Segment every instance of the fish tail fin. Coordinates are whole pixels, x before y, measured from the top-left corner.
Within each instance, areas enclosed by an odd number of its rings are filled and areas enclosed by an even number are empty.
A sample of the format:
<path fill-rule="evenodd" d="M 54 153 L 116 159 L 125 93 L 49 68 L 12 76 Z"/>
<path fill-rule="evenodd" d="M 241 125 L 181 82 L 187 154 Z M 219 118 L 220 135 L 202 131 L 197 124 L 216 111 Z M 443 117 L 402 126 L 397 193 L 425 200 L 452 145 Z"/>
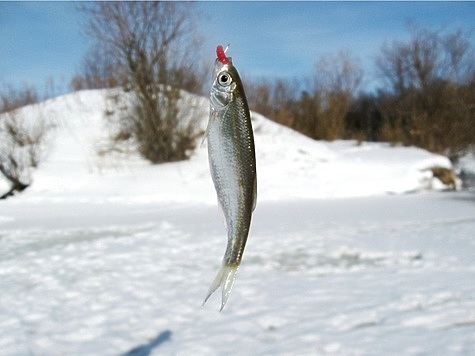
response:
<path fill-rule="evenodd" d="M 206 297 L 203 303 L 203 306 L 212 294 L 221 286 L 222 288 L 222 299 L 220 311 L 224 308 L 234 283 L 238 269 L 239 265 L 229 265 L 223 264 L 216 276 L 209 289 Z"/>

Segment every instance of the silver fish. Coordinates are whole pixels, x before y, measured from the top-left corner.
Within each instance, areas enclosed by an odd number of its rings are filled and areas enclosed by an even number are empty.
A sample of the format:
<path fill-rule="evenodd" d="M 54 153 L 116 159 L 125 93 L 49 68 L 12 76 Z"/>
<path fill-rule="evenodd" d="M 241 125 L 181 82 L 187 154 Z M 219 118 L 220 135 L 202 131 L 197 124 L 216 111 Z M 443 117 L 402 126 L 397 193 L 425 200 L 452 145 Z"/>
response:
<path fill-rule="evenodd" d="M 208 155 L 211 175 L 217 194 L 219 204 L 224 214 L 226 223 L 228 239 L 227 246 L 221 267 L 213 282 L 203 303 L 204 305 L 213 292 L 221 286 L 222 291 L 221 311 L 224 307 L 231 291 L 240 264 L 250 228 L 251 216 L 256 204 L 256 164 L 254 140 L 249 109 L 240 77 L 230 58 L 226 56 L 225 51 L 222 46 L 218 46 L 210 95 L 210 116 L 207 129 Z"/>

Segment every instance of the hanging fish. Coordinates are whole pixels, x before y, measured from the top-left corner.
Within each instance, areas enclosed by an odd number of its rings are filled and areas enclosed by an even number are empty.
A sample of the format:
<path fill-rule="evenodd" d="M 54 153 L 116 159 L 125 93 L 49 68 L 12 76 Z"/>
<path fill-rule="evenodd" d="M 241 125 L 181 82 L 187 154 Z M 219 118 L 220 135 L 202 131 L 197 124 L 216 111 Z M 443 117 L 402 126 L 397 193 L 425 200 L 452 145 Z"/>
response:
<path fill-rule="evenodd" d="M 228 239 L 227 246 L 221 267 L 213 282 L 203 303 L 204 304 L 215 290 L 222 286 L 222 294 L 221 311 L 224 307 L 231 291 L 240 264 L 250 228 L 251 216 L 256 204 L 256 164 L 254 140 L 249 108 L 240 77 L 230 58 L 226 56 L 225 51 L 222 46 L 218 46 L 210 95 L 210 115 L 207 130 L 208 155 L 211 175 L 217 194 L 219 204 L 224 214 L 226 223 Z"/>

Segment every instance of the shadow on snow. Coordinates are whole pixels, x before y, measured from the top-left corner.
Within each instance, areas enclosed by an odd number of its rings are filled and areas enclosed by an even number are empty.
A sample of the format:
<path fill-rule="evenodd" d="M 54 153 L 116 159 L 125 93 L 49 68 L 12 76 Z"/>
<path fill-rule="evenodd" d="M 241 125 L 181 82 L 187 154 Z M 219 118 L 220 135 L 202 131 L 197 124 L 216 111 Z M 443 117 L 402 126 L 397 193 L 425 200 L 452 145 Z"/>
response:
<path fill-rule="evenodd" d="M 159 346 L 165 342 L 170 340 L 171 338 L 172 332 L 168 330 L 166 330 L 162 332 L 155 338 L 148 343 L 143 345 L 140 345 L 136 347 L 121 356 L 149 356 L 153 350 L 154 349 Z"/>

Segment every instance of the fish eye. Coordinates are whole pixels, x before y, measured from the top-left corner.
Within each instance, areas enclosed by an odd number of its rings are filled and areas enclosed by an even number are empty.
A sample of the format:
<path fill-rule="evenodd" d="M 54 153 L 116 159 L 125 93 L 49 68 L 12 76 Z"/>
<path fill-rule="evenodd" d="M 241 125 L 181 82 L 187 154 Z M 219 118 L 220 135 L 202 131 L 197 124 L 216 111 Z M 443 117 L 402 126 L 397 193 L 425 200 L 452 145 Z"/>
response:
<path fill-rule="evenodd" d="M 227 72 L 221 72 L 218 76 L 218 83 L 223 86 L 228 86 L 232 83 L 232 79 L 231 75 Z"/>

